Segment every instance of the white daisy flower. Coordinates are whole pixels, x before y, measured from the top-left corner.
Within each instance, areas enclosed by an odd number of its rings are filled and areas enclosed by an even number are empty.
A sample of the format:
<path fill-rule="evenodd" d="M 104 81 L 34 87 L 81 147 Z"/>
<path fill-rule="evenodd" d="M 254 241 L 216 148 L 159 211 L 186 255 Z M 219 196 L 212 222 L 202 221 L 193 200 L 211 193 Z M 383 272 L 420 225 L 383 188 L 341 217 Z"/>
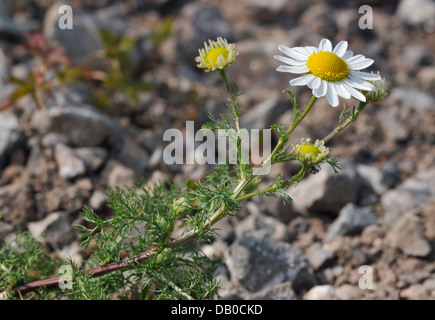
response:
<path fill-rule="evenodd" d="M 376 81 L 382 78 L 377 74 L 369 73 L 358 71 L 372 65 L 374 61 L 360 54 L 354 56 L 352 51 L 347 50 L 348 45 L 347 41 L 340 41 L 333 50 L 331 42 L 327 39 L 322 39 L 318 48 L 311 46 L 290 48 L 282 44 L 277 47 L 286 57 L 276 55 L 274 58 L 289 65 L 282 65 L 277 68 L 277 71 L 304 75 L 290 81 L 290 85 L 295 86 L 299 86 L 306 85 L 311 88 L 314 96 L 318 98 L 325 96 L 331 106 L 335 107 L 339 105 L 338 95 L 348 100 L 351 96 L 359 100 L 365 102 L 367 97 L 359 90 L 370 91 L 377 91 L 376 87 L 368 81 Z"/>
<path fill-rule="evenodd" d="M 195 59 L 198 68 L 205 69 L 206 72 L 213 71 L 219 71 L 232 64 L 238 54 L 235 50 L 235 44 L 229 43 L 225 38 L 218 37 L 216 41 L 209 40 L 209 43 L 204 42 L 204 48 L 199 49 L 199 55 Z"/>

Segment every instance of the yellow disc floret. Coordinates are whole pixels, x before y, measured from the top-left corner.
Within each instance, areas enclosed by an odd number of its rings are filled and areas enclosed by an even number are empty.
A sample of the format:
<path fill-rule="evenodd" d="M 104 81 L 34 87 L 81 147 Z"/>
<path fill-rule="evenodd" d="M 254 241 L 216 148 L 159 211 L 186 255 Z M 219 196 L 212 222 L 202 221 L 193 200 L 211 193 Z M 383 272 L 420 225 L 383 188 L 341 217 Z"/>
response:
<path fill-rule="evenodd" d="M 323 162 L 329 153 L 329 148 L 325 147 L 323 141 L 316 140 L 313 145 L 310 138 L 306 139 L 301 139 L 301 143 L 293 145 L 293 155 L 300 161 L 308 166 Z"/>
<path fill-rule="evenodd" d="M 306 144 L 306 145 L 301 146 L 299 150 L 305 154 L 306 155 L 310 155 L 317 156 L 320 152 L 320 150 L 316 147 L 313 145 Z"/>
<path fill-rule="evenodd" d="M 224 62 L 228 57 L 230 51 L 225 48 L 219 48 L 219 47 L 211 50 L 207 55 L 205 59 L 207 65 L 211 68 L 216 65 L 218 64 L 218 60 L 220 56 L 224 56 L 223 57 Z"/>
<path fill-rule="evenodd" d="M 326 81 L 331 82 L 336 82 L 342 80 L 348 76 L 349 72 L 349 67 L 345 60 L 333 53 L 329 52 L 317 52 L 319 53 L 314 53 L 308 58 L 306 63 L 307 67 L 313 75 L 318 77 Z"/>

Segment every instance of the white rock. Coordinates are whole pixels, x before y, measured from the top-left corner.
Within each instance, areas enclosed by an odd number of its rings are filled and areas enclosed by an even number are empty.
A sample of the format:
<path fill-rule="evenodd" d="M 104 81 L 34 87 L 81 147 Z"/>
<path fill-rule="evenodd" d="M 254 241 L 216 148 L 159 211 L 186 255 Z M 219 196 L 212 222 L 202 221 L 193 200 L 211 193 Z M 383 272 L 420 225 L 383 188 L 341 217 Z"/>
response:
<path fill-rule="evenodd" d="M 67 213 L 59 211 L 57 212 L 53 212 L 43 219 L 35 222 L 28 223 L 28 228 L 34 238 L 38 239 L 40 241 L 46 241 L 51 244 L 54 248 L 59 249 L 66 245 L 70 244 L 74 239 L 73 231 L 71 223 L 68 218 Z"/>
<path fill-rule="evenodd" d="M 12 113 L 8 111 L 0 112 L 0 166 L 3 161 L 6 155 L 19 139 L 21 134 L 21 130 L 19 121 L 17 117 Z"/>
<path fill-rule="evenodd" d="M 335 295 L 335 291 L 332 285 L 317 285 L 312 288 L 307 292 L 303 295 L 303 300 L 336 300 L 337 298 Z"/>
<path fill-rule="evenodd" d="M 95 190 L 89 200 L 89 204 L 90 208 L 95 209 L 93 210 L 98 210 L 102 209 L 109 199 L 108 197 L 103 191 L 99 190 Z"/>
<path fill-rule="evenodd" d="M 74 150 L 70 148 L 63 144 L 60 143 L 55 146 L 55 153 L 54 153 L 56 161 L 58 165 L 58 170 L 60 177 L 67 179 L 74 178 L 85 173 L 86 169 L 84 164 L 82 160 L 75 155 Z"/>

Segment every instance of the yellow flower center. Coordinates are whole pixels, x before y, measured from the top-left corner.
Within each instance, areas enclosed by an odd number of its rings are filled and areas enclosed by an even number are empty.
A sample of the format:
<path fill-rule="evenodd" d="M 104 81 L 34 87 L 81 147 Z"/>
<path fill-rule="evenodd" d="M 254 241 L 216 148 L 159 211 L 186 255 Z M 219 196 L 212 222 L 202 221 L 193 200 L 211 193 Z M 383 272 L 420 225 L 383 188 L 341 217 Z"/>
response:
<path fill-rule="evenodd" d="M 229 54 L 229 50 L 228 50 L 225 48 L 218 47 L 211 50 L 210 51 L 207 55 L 205 59 L 206 62 L 209 67 L 211 68 L 214 66 L 212 65 L 217 65 L 219 56 L 223 55 L 224 60 L 226 60 Z"/>
<path fill-rule="evenodd" d="M 334 82 L 339 81 L 347 77 L 349 73 L 349 67 L 347 63 L 341 58 L 335 54 L 330 52 L 321 52 L 317 53 L 314 53 L 308 58 L 306 63 L 307 67 L 313 75 L 318 77 L 326 81 L 330 82 Z"/>
<path fill-rule="evenodd" d="M 305 154 L 305 155 L 312 154 L 315 156 L 317 156 L 320 152 L 320 150 L 316 147 L 312 145 L 306 144 L 308 145 L 305 145 L 301 146 L 299 150 Z"/>

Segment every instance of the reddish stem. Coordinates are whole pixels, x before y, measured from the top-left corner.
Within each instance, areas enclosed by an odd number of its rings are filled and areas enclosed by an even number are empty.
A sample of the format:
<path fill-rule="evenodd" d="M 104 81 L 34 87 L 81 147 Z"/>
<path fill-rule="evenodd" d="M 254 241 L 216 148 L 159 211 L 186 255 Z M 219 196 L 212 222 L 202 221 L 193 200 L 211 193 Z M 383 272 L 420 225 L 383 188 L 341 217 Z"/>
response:
<path fill-rule="evenodd" d="M 60 277 L 54 278 L 39 280 L 28 283 L 14 287 L 12 290 L 15 294 L 24 294 L 42 287 L 49 288 L 53 288 L 59 285 L 59 281 L 64 280 Z M 84 271 L 85 274 L 90 274 L 91 277 L 97 277 L 105 274 L 111 272 L 122 269 L 129 266 L 130 259 L 127 259 L 95 267 Z M 139 262 L 143 260 L 148 258 L 150 255 L 155 254 L 157 249 L 154 247 L 150 247 L 148 250 L 133 257 L 133 262 Z M 0 300 L 6 296 L 6 291 L 0 293 Z"/>

